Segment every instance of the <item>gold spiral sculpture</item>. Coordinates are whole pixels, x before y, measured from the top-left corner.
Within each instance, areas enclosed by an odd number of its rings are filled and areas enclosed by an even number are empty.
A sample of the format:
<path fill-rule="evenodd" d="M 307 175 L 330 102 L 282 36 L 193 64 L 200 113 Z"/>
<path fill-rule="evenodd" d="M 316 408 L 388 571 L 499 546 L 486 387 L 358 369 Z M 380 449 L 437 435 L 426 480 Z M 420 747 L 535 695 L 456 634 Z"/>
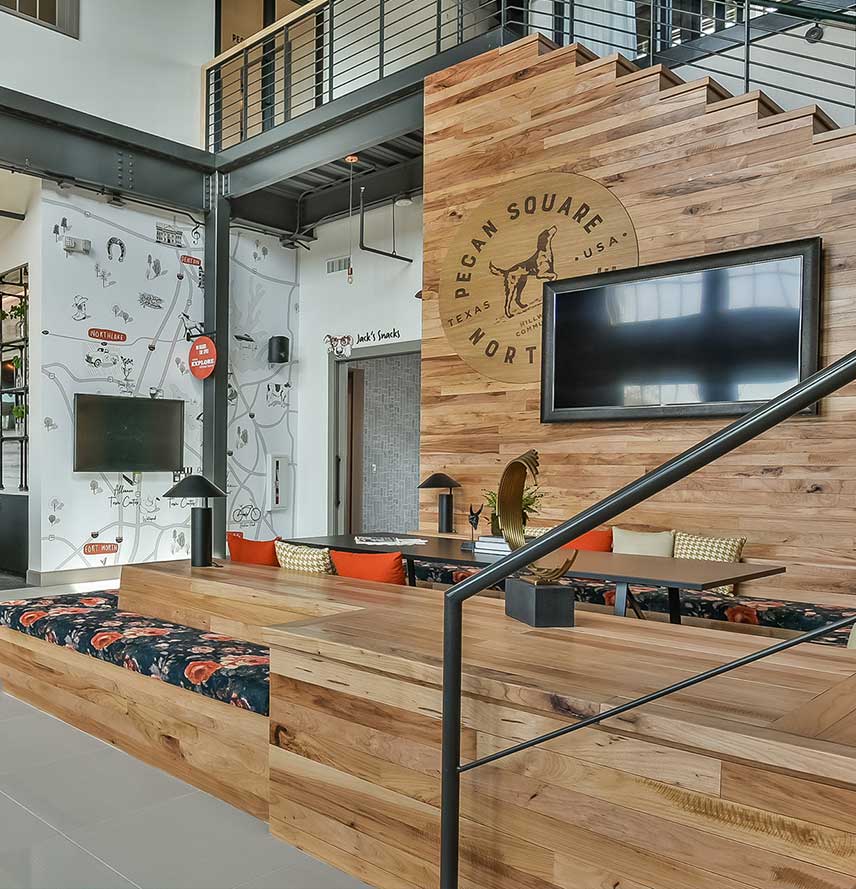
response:
<path fill-rule="evenodd" d="M 509 462 L 505 468 L 501 477 L 497 494 L 497 511 L 503 537 L 512 551 L 519 549 L 525 544 L 525 533 L 523 499 L 528 477 L 531 473 L 533 482 L 537 482 L 539 467 L 539 456 L 537 450 L 531 449 L 525 453 Z M 573 556 L 565 561 L 560 567 L 541 567 L 534 565 L 528 566 L 526 573 L 534 584 L 551 584 L 564 575 L 572 565 L 579 553 L 575 550 Z"/>

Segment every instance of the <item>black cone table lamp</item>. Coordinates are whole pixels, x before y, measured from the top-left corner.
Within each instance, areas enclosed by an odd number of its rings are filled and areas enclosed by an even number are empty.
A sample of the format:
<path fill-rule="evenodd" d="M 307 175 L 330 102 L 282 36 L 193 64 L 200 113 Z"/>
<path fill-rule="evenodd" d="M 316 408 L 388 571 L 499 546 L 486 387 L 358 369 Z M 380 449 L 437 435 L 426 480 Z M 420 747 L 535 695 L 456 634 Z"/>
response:
<path fill-rule="evenodd" d="M 460 483 L 445 473 L 434 473 L 418 486 L 421 489 L 448 489 L 448 493 L 440 493 L 438 500 L 438 508 L 439 514 L 438 533 L 453 533 L 453 501 L 452 488 L 461 487 Z"/>
<path fill-rule="evenodd" d="M 212 510 L 208 500 L 212 498 L 227 497 L 226 493 L 202 475 L 191 474 L 185 477 L 163 495 L 168 498 L 199 499 L 204 500 L 204 505 L 193 507 L 191 511 L 191 567 L 210 567 L 212 563 Z"/>

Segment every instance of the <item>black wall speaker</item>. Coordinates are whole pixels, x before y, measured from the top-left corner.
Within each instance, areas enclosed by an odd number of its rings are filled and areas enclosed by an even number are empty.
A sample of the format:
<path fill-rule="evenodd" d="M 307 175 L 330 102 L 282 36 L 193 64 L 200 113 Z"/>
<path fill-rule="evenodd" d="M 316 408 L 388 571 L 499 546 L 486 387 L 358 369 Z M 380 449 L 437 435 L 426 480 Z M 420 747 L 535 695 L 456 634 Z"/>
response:
<path fill-rule="evenodd" d="M 268 349 L 268 362 L 271 364 L 283 364 L 289 362 L 290 344 L 289 338 L 285 336 L 273 336 L 269 338 Z"/>

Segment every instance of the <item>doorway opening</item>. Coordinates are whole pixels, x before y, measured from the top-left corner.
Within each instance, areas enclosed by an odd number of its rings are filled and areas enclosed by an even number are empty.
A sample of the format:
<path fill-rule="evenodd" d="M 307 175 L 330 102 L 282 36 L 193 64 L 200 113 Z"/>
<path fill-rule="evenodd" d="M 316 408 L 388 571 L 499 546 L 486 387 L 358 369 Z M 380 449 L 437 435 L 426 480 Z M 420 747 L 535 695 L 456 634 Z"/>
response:
<path fill-rule="evenodd" d="M 349 534 L 385 532 L 401 534 L 416 531 L 419 519 L 419 461 L 421 358 L 418 344 L 396 344 L 361 350 L 355 356 L 336 361 L 336 389 L 332 405 L 335 434 L 334 478 L 330 533 Z"/>

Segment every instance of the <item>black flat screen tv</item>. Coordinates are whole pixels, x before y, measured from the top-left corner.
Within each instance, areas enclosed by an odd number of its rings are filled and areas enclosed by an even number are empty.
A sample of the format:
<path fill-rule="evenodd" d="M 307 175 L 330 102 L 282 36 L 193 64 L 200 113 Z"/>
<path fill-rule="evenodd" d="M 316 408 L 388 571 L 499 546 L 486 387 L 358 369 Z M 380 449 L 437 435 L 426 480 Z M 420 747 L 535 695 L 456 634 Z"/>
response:
<path fill-rule="evenodd" d="M 176 400 L 78 394 L 74 398 L 74 472 L 169 472 L 180 470 L 184 464 L 184 401 Z"/>
<path fill-rule="evenodd" d="M 749 412 L 818 370 L 821 257 L 820 238 L 792 242 L 557 281 L 544 285 L 541 422 L 611 419 L 738 415 Z"/>

